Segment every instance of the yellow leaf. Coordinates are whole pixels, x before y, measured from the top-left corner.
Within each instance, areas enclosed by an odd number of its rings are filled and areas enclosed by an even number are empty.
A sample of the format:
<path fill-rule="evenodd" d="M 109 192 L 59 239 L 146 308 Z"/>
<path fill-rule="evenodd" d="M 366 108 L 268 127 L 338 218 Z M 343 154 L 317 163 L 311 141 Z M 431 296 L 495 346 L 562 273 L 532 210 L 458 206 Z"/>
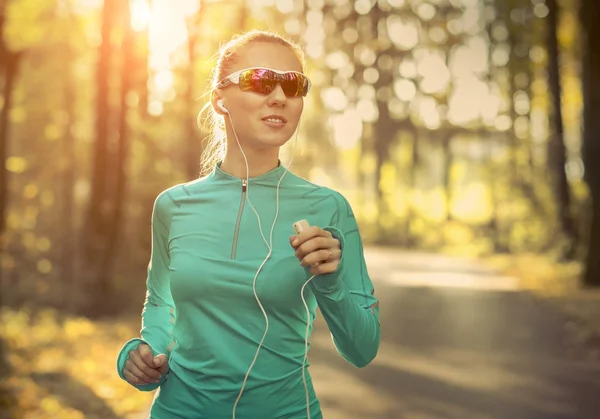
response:
<path fill-rule="evenodd" d="M 48 207 L 52 206 L 54 202 L 54 194 L 51 190 L 46 190 L 42 192 L 40 199 L 43 206 Z"/>
<path fill-rule="evenodd" d="M 59 127 L 53 124 L 52 124 L 45 126 L 44 134 L 46 138 L 50 140 L 55 140 L 61 137 L 61 131 Z"/>
<path fill-rule="evenodd" d="M 34 184 L 29 184 L 24 188 L 23 195 L 26 199 L 31 199 L 37 196 L 37 195 L 39 191 L 38 187 Z"/>
<path fill-rule="evenodd" d="M 6 170 L 13 173 L 22 173 L 28 168 L 28 164 L 26 159 L 21 157 L 11 156 L 13 157 L 8 157 L 5 164 L 6 164 Z"/>
<path fill-rule="evenodd" d="M 34 248 L 35 246 L 36 238 L 35 240 L 35 235 L 31 232 L 27 232 L 23 234 L 22 239 L 22 243 L 26 249 L 30 250 Z"/>
<path fill-rule="evenodd" d="M 45 237 L 40 237 L 37 241 L 36 245 L 38 250 L 42 251 L 43 252 L 48 251 L 51 247 L 51 242 L 49 238 Z"/>
<path fill-rule="evenodd" d="M 55 399 L 51 397 L 45 397 L 41 402 L 40 404 L 42 409 L 47 413 L 57 413 L 60 409 L 60 403 Z"/>
<path fill-rule="evenodd" d="M 95 330 L 93 323 L 85 319 L 68 319 L 64 325 L 64 329 L 66 336 L 70 339 L 76 339 L 81 338 L 86 336 L 90 336 L 94 334 Z"/>
<path fill-rule="evenodd" d="M 52 264 L 50 260 L 44 258 L 38 261 L 37 266 L 38 271 L 43 274 L 47 274 L 51 272 L 52 270 Z"/>
<path fill-rule="evenodd" d="M 27 113 L 24 107 L 14 107 L 10 112 L 10 119 L 13 124 L 16 124 L 21 123 L 25 121 L 27 116 Z"/>

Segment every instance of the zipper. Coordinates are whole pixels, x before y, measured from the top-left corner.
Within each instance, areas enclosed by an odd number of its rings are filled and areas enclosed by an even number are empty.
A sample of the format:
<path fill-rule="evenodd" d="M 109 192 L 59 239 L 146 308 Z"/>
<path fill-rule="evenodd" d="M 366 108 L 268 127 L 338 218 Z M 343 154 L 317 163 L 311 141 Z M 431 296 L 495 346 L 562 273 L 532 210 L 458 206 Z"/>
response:
<path fill-rule="evenodd" d="M 234 234 L 232 248 L 231 259 L 235 259 L 239 232 L 239 228 L 243 211 L 247 190 L 247 180 L 242 178 L 242 192 L 240 204 Z"/>

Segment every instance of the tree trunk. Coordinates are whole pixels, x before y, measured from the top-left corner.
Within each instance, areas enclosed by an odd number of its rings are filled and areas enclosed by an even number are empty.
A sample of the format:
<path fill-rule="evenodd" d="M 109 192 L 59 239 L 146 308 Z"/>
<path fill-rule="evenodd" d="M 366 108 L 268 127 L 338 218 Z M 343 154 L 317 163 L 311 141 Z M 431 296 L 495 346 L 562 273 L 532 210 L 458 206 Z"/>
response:
<path fill-rule="evenodd" d="M 244 32 L 246 28 L 248 25 L 250 15 L 250 11 L 246 0 L 241 0 L 241 1 L 238 20 L 239 18 L 238 28 L 233 32 Z"/>
<path fill-rule="evenodd" d="M 391 239 L 396 239 L 395 234 L 390 237 L 390 234 L 382 224 L 382 221 L 391 216 L 388 204 L 385 198 L 383 188 L 381 183 L 382 177 L 382 170 L 385 164 L 389 160 L 390 148 L 396 132 L 394 122 L 391 117 L 389 107 L 389 98 L 383 97 L 378 97 L 380 90 L 390 88 L 393 84 L 394 77 L 392 73 L 393 69 L 378 68 L 379 76 L 374 86 L 378 113 L 378 117 L 374 124 L 374 134 L 373 145 L 376 158 L 375 187 L 377 199 L 378 219 L 378 239 L 387 242 Z M 380 38 L 388 35 L 380 33 L 381 28 L 379 24 L 380 20 L 385 17 L 385 13 L 381 10 L 379 5 L 375 4 L 371 13 L 371 25 L 373 40 L 375 42 Z M 386 55 L 391 58 L 394 51 L 389 47 L 384 46 L 378 48 L 377 54 L 381 57 Z"/>
<path fill-rule="evenodd" d="M 487 184 L 490 190 L 491 206 L 491 212 L 488 224 L 488 234 L 493 244 L 494 253 L 503 253 L 507 251 L 507 247 L 505 243 L 503 232 L 501 228 L 501 221 L 498 212 L 502 205 L 497 186 L 497 179 L 498 173 L 494 161 L 494 143 L 488 140 L 486 150 L 488 163 L 486 175 Z M 495 68 L 491 65 L 492 61 L 493 49 L 495 42 L 492 32 L 493 22 L 488 21 L 486 25 L 486 32 L 490 43 L 490 47 L 488 55 L 488 61 L 490 64 L 490 69 L 487 75 L 487 83 L 492 84 L 495 77 Z M 496 0 L 487 0 L 484 2 L 486 7 L 491 7 L 497 9 Z"/>
<path fill-rule="evenodd" d="M 65 108 L 68 120 L 66 133 L 63 141 L 62 162 L 62 213 L 61 215 L 63 228 L 62 232 L 61 279 L 61 286 L 63 291 L 73 290 L 75 285 L 74 280 L 74 261 L 77 251 L 76 247 L 73 240 L 75 236 L 75 223 L 74 192 L 77 160 L 75 150 L 75 139 L 73 135 L 73 129 L 76 118 L 75 111 L 76 98 L 75 89 L 72 76 L 72 67 L 73 53 L 72 48 L 69 44 L 67 54 L 67 75 L 64 80 L 64 98 Z M 62 292 L 64 305 L 71 305 L 74 297 L 67 292 Z"/>
<path fill-rule="evenodd" d="M 582 31 L 583 54 L 582 61 L 583 104 L 584 108 L 583 117 L 583 156 L 585 168 L 585 179 L 589 187 L 591 202 L 591 224 L 589 230 L 587 253 L 583 278 L 583 285 L 590 287 L 600 287 L 600 167 L 597 162 L 600 155 L 600 120 L 598 116 L 600 112 L 600 24 L 600 3 L 596 0 L 581 0 L 580 15 Z"/>
<path fill-rule="evenodd" d="M 452 221 L 452 211 L 451 207 L 452 201 L 452 188 L 451 173 L 453 162 L 453 157 L 452 153 L 451 144 L 452 136 L 447 134 L 444 138 L 442 144 L 443 149 L 444 169 L 444 176 L 443 183 L 445 195 L 446 213 L 446 221 L 448 222 Z"/>
<path fill-rule="evenodd" d="M 501 200 L 497 185 L 498 181 L 499 170 L 497 170 L 496 165 L 493 160 L 493 143 L 489 141 L 489 145 L 487 150 L 488 164 L 486 176 L 487 180 L 487 184 L 490 190 L 491 206 L 491 210 L 490 219 L 488 225 L 489 237 L 490 235 L 493 245 L 494 253 L 507 253 L 509 249 L 508 244 L 508 230 L 503 228 L 498 212 Z"/>
<path fill-rule="evenodd" d="M 529 29 L 526 25 L 526 21 L 513 19 L 513 12 L 519 9 L 527 16 L 530 11 L 530 2 L 522 0 L 497 0 L 496 7 L 499 12 L 499 18 L 507 24 L 508 30 L 508 43 L 510 47 L 510 53 L 507 67 L 509 75 L 508 92 L 510 103 L 509 116 L 513 122 L 520 116 L 517 111 L 514 95 L 520 90 L 515 78 L 521 72 L 528 73 L 532 72 L 528 68 L 531 64 L 528 56 L 523 54 L 523 50 L 531 49 L 531 40 L 523 34 Z M 504 205 L 511 205 L 510 201 L 520 198 L 519 193 L 530 203 L 531 210 L 537 217 L 546 218 L 547 214 L 546 207 L 533 183 L 533 177 L 528 165 L 529 158 L 526 160 L 521 157 L 524 151 L 531 153 L 527 138 L 523 142 L 519 139 L 514 123 L 511 131 L 507 133 L 509 137 L 509 170 L 508 179 L 510 187 L 510 191 L 504 199 Z M 511 232 L 516 224 L 524 222 L 523 218 L 519 220 L 510 215 L 501 223 Z M 506 244 L 510 252 L 515 250 L 515 244 L 508 233 Z"/>
<path fill-rule="evenodd" d="M 415 211 L 413 203 L 414 192 L 417 186 L 419 172 L 421 161 L 419 148 L 421 139 L 420 138 L 421 132 L 416 129 L 412 129 L 411 132 L 412 141 L 411 148 L 411 163 L 408 169 L 407 180 L 408 194 L 406 194 L 407 198 L 407 217 L 405 225 L 404 237 L 404 241 L 403 245 L 410 248 L 416 245 L 416 239 L 413 235 L 411 229 L 412 225 L 412 221 L 415 217 Z"/>
<path fill-rule="evenodd" d="M 565 168 L 567 158 L 565 145 L 561 101 L 561 87 L 559 67 L 559 56 L 557 35 L 558 25 L 558 6 L 556 0 L 547 0 L 546 4 L 549 9 L 547 20 L 548 76 L 549 87 L 552 101 L 552 107 L 550 125 L 554 134 L 550 136 L 548 152 L 548 164 L 555 193 L 560 228 L 567 241 L 567 245 L 562 255 L 568 259 L 573 259 L 576 253 L 577 243 L 577 231 L 571 210 L 571 193 Z"/>
<path fill-rule="evenodd" d="M 116 174 L 111 216 L 107 222 L 108 228 L 107 240 L 99 273 L 98 281 L 102 292 L 100 299 L 96 302 L 101 302 L 110 297 L 112 290 L 112 279 L 118 247 L 120 234 L 124 216 L 125 196 L 127 184 L 127 166 L 129 151 L 129 137 L 127 96 L 132 86 L 132 66 L 135 62 L 133 55 L 133 49 L 134 35 L 129 23 L 130 19 L 129 2 L 122 2 L 122 8 L 121 19 L 123 31 L 123 39 L 121 49 L 121 65 L 120 104 L 118 120 L 118 144 L 115 158 Z"/>
<path fill-rule="evenodd" d="M 140 51 L 144 51 L 140 55 L 144 56 L 135 64 L 138 66 L 138 70 L 141 76 L 137 77 L 136 89 L 138 89 L 140 98 L 138 110 L 142 122 L 146 122 L 149 116 L 148 111 L 148 102 L 149 92 L 148 88 L 150 76 L 149 59 L 149 41 L 150 43 L 149 33 L 150 29 L 148 25 L 143 32 L 138 35 L 139 39 L 137 45 Z M 153 0 L 147 0 L 149 10 L 153 10 L 154 4 Z M 144 132 L 139 135 L 145 135 L 145 132 Z M 147 125 L 144 123 L 143 124 L 144 128 Z"/>
<path fill-rule="evenodd" d="M 189 36 L 187 44 L 189 65 L 186 69 L 186 88 L 184 94 L 184 100 L 187 105 L 186 109 L 190 110 L 194 109 L 194 82 L 196 62 L 196 48 L 198 39 L 200 23 L 200 13 L 202 13 L 202 7 L 198 12 L 188 19 L 187 26 Z M 195 115 L 191 115 L 187 124 L 187 131 L 186 140 L 188 144 L 186 155 L 187 163 L 186 167 L 187 171 L 187 178 L 190 180 L 198 178 L 200 157 L 202 153 L 198 132 L 197 119 Z"/>
<path fill-rule="evenodd" d="M 2 56 L 5 60 L 4 65 L 4 81 L 3 92 L 4 104 L 0 113 L 0 307 L 3 303 L 2 296 L 3 280 L 2 276 L 3 270 L 1 264 L 3 255 L 8 245 L 5 236 L 5 226 L 6 213 L 8 205 L 8 180 L 9 174 L 6 168 L 6 163 L 8 155 L 9 115 L 12 105 L 14 87 L 17 76 L 19 62 L 22 56 L 22 52 L 11 52 L 4 48 L 4 44 L 3 41 L 1 47 L 3 51 Z"/>
<path fill-rule="evenodd" d="M 394 134 L 393 125 L 390 115 L 387 101 L 377 100 L 377 104 L 379 115 L 374 128 L 374 149 L 376 158 L 375 179 L 375 187 L 377 200 L 378 218 L 378 239 L 382 240 L 386 242 L 390 239 L 389 234 L 382 224 L 383 219 L 390 217 L 389 207 L 385 198 L 383 188 L 381 183 L 382 179 L 382 169 L 389 158 L 389 154 L 391 138 Z M 381 78 L 388 79 L 388 74 L 384 74 L 381 70 Z"/>
<path fill-rule="evenodd" d="M 89 290 L 88 295 L 96 301 L 105 298 L 109 279 L 100 277 L 107 243 L 108 221 L 110 208 L 107 197 L 109 170 L 109 134 L 110 112 L 109 94 L 111 59 L 111 37 L 115 23 L 116 11 L 119 3 L 115 0 L 104 0 L 103 17 L 101 34 L 102 40 L 99 50 L 99 57 L 97 66 L 96 83 L 97 94 L 96 101 L 96 137 L 92 157 L 91 189 L 83 239 L 84 252 L 84 267 L 86 274 L 84 287 Z M 93 307 L 84 302 L 86 309 L 92 311 Z"/>

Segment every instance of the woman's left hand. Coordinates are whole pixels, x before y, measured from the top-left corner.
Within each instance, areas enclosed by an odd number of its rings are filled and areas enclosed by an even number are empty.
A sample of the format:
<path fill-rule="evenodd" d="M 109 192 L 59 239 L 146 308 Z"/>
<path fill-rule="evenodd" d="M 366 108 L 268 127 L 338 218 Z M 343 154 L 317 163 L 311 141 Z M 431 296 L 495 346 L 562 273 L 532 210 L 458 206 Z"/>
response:
<path fill-rule="evenodd" d="M 310 272 L 314 275 L 325 274 L 333 272 L 337 269 L 341 258 L 341 248 L 339 240 L 333 237 L 331 233 L 316 226 L 311 226 L 297 235 L 290 237 L 290 242 L 295 251 L 296 256 L 300 261 L 302 266 L 310 266 Z"/>

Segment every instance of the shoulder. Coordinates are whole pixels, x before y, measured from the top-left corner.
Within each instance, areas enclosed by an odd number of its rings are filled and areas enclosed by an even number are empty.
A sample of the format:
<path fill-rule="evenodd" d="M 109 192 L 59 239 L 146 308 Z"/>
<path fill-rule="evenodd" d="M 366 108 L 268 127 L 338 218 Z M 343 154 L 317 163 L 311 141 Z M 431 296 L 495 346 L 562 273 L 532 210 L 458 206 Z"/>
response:
<path fill-rule="evenodd" d="M 161 191 L 156 197 L 154 203 L 153 211 L 156 217 L 163 220 L 169 220 L 175 210 L 180 207 L 185 198 L 192 196 L 205 186 L 207 183 L 206 177 L 195 180 L 184 183 L 180 183 L 169 187 Z"/>
<path fill-rule="evenodd" d="M 157 196 L 155 202 L 155 208 L 156 208 L 162 211 L 168 211 L 180 207 L 183 200 L 195 194 L 205 187 L 208 183 L 207 177 L 203 177 L 189 182 L 176 184 L 160 192 Z"/>
<path fill-rule="evenodd" d="M 337 212 L 345 214 L 352 214 L 352 208 L 347 198 L 340 192 L 332 188 L 312 182 L 300 176 L 290 172 L 294 180 L 292 185 L 303 189 L 302 198 L 311 200 L 315 206 L 326 207 L 334 209 Z"/>

